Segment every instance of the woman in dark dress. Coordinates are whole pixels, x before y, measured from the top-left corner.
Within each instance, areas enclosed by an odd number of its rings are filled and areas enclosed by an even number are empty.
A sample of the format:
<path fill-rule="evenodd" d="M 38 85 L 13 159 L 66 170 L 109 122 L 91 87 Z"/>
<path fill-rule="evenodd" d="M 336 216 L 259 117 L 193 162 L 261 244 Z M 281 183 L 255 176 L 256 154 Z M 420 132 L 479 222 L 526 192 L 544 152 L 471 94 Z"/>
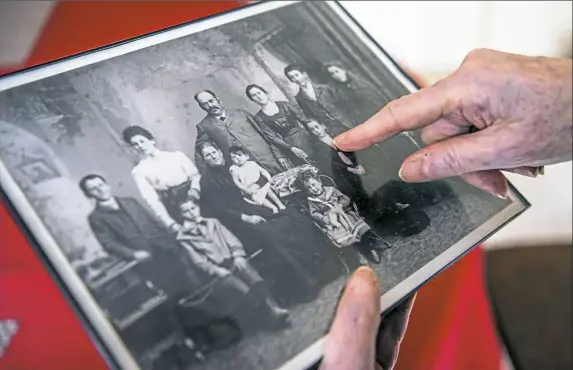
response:
<path fill-rule="evenodd" d="M 329 81 L 329 85 L 334 89 L 337 103 L 340 112 L 344 115 L 346 120 L 354 126 L 361 124 L 367 120 L 379 111 L 390 101 L 389 97 L 385 96 L 381 93 L 381 89 L 376 87 L 373 83 L 355 73 L 350 71 L 339 63 L 335 62 L 329 62 L 324 64 L 324 68 Z M 407 156 L 420 149 L 420 145 L 415 139 L 412 133 L 408 132 L 402 132 L 391 139 L 374 145 L 376 147 L 383 149 L 380 153 L 384 156 L 384 152 L 392 153 L 394 157 L 397 155 L 403 155 L 405 159 Z M 402 163 L 397 161 L 391 161 L 386 165 L 397 163 Z"/>
<path fill-rule="evenodd" d="M 267 282 L 281 305 L 287 306 L 313 300 L 323 287 L 347 273 L 345 266 L 332 251 L 333 247 L 327 238 L 316 228 L 312 222 L 293 206 L 277 214 L 273 214 L 271 210 L 246 202 L 233 181 L 229 169 L 231 163 L 212 142 L 202 142 L 196 149 L 205 161 L 206 169 L 200 180 L 200 192 L 199 200 L 204 217 L 216 218 L 232 232 L 242 242 L 247 253 L 251 254 L 262 248 L 264 253 L 250 261 Z M 344 261 L 350 264 L 350 270 L 358 266 L 357 261 Z"/>
<path fill-rule="evenodd" d="M 293 163 L 297 165 L 307 163 L 308 156 L 312 156 L 313 147 L 310 136 L 302 122 L 303 120 L 289 102 L 281 101 L 273 101 L 266 90 L 257 84 L 252 84 L 246 87 L 246 94 L 249 99 L 261 106 L 261 108 L 255 115 L 255 120 L 260 126 L 264 133 L 271 142 L 282 149 L 289 157 Z"/>
<path fill-rule="evenodd" d="M 338 63 L 333 62 L 329 62 L 324 64 L 325 73 L 330 79 L 329 85 L 333 87 L 335 92 L 340 112 L 345 116 L 348 122 L 355 126 L 362 123 L 380 110 L 387 102 L 382 96 L 374 84 L 358 75 L 351 72 Z"/>

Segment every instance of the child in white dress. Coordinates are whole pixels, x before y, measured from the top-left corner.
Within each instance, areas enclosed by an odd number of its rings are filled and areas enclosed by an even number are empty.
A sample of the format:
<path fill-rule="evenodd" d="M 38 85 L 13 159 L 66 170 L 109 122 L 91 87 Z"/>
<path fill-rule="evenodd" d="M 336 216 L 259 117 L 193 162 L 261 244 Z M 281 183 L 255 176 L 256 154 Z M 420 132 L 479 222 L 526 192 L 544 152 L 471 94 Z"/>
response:
<path fill-rule="evenodd" d="M 245 200 L 251 203 L 264 206 L 272 210 L 275 214 L 286 208 L 284 204 L 270 186 L 272 179 L 270 173 L 255 162 L 250 160 L 245 150 L 240 147 L 230 147 L 229 154 L 233 163 L 230 167 L 229 171 L 235 184 L 241 191 L 245 197 Z"/>

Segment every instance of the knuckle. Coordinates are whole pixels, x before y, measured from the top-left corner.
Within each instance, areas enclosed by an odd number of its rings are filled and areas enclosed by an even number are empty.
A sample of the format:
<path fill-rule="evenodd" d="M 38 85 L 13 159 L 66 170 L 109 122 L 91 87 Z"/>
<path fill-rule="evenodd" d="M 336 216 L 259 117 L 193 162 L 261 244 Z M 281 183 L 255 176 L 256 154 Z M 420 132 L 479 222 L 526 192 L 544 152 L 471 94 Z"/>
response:
<path fill-rule="evenodd" d="M 395 114 L 395 101 L 392 101 L 386 105 L 385 110 L 387 114 L 389 124 L 392 128 L 396 128 L 399 126 L 398 125 Z"/>
<path fill-rule="evenodd" d="M 478 67 L 473 67 L 468 69 L 460 70 L 452 80 L 448 87 L 448 95 L 453 104 L 457 107 L 467 107 L 476 108 L 488 106 L 492 93 L 491 88 L 494 82 L 488 70 L 485 70 Z"/>
<path fill-rule="evenodd" d="M 424 144 L 428 145 L 433 143 L 434 141 L 435 143 L 435 137 L 433 133 L 433 129 L 431 126 L 423 129 L 422 129 L 420 134 L 421 136 L 421 138 Z"/>
<path fill-rule="evenodd" d="M 464 173 L 463 163 L 460 158 L 458 151 L 454 146 L 449 146 L 445 148 L 442 156 L 440 165 L 445 172 L 455 175 L 460 175 Z"/>
<path fill-rule="evenodd" d="M 463 64 L 470 61 L 479 60 L 487 56 L 491 53 L 491 50 L 486 48 L 475 48 L 468 53 L 464 59 Z"/>
<path fill-rule="evenodd" d="M 475 86 L 472 90 L 472 92 L 467 99 L 469 111 L 474 112 L 469 116 L 476 116 L 474 117 L 469 117 L 471 122 L 479 121 L 479 117 L 483 117 L 487 115 L 489 111 L 491 97 L 488 90 L 485 86 Z M 466 117 L 468 114 L 466 111 Z"/>
<path fill-rule="evenodd" d="M 393 128 L 400 131 L 404 130 L 403 126 L 398 118 L 398 113 L 401 108 L 404 97 L 400 98 L 392 101 L 388 103 L 385 107 L 388 119 L 389 125 Z"/>

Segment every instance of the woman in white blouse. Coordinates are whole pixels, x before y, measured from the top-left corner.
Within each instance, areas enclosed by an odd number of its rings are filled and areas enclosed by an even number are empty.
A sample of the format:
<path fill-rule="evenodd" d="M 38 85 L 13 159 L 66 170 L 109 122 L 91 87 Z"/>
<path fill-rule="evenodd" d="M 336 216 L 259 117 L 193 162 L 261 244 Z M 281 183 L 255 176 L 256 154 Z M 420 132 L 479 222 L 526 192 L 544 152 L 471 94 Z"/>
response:
<path fill-rule="evenodd" d="M 160 222 L 175 232 L 179 230 L 180 224 L 178 206 L 187 199 L 190 190 L 194 189 L 199 193 L 199 185 L 200 175 L 196 165 L 181 151 L 168 152 L 157 149 L 153 135 L 147 130 L 139 126 L 130 126 L 123 131 L 123 140 L 139 152 L 141 156 L 140 162 L 131 171 L 132 176 L 144 200 Z"/>

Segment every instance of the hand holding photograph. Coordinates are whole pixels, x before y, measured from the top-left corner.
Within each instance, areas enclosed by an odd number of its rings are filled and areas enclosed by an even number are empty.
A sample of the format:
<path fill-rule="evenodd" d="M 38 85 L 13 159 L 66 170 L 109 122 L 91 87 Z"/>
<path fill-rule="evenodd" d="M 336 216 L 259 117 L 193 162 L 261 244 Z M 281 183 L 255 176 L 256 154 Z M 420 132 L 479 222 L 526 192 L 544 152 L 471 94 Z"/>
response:
<path fill-rule="evenodd" d="M 498 199 L 455 178 L 419 184 L 401 182 L 398 171 L 403 160 L 423 146 L 419 132 L 406 132 L 357 152 L 344 152 L 334 147 L 332 137 L 362 123 L 391 101 L 419 89 L 337 2 L 269 2 L 252 3 L 242 8 L 0 78 L 0 184 L 6 201 L 80 313 L 84 324 L 112 368 L 174 370 L 247 369 L 251 370 L 306 369 L 321 359 L 322 345 L 347 278 L 360 265 L 371 265 L 383 283 L 382 308 L 385 313 L 415 292 L 419 287 L 529 207 L 527 201 L 511 187 L 508 199 Z"/>

